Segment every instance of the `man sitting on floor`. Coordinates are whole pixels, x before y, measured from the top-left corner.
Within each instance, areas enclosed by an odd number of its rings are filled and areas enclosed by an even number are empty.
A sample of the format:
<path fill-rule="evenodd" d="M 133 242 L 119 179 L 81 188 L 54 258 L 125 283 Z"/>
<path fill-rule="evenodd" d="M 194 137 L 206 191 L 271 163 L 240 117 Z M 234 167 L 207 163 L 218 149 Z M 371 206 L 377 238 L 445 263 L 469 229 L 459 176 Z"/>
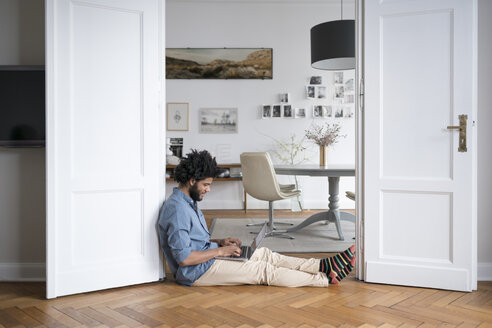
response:
<path fill-rule="evenodd" d="M 219 256 L 239 256 L 241 243 L 240 239 L 230 238 L 211 241 L 203 213 L 198 209 L 197 202 L 201 201 L 210 188 L 214 178 L 221 173 L 214 158 L 206 151 L 192 150 L 179 164 L 175 170 L 174 178 L 179 184 L 162 207 L 159 218 L 159 234 L 162 247 L 170 269 L 179 284 L 190 286 L 205 286 L 255 284 L 292 287 L 308 286 L 325 287 L 331 284 L 337 284 L 352 271 L 355 263 L 355 246 L 330 258 L 320 259 L 306 259 L 284 256 L 263 247 L 257 249 L 249 260 L 244 262 L 214 259 Z"/>

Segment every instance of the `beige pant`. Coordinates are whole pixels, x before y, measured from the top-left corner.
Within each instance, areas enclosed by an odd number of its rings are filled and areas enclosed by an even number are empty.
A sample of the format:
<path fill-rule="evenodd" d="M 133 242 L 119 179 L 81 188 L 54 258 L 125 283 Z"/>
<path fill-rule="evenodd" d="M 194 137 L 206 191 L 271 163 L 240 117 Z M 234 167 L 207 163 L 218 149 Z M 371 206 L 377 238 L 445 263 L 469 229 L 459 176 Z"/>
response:
<path fill-rule="evenodd" d="M 310 286 L 317 287 L 327 287 L 329 283 L 326 274 L 319 272 L 320 259 L 305 259 L 285 256 L 271 251 L 267 248 L 260 248 L 255 251 L 250 260 L 244 262 L 240 261 L 216 260 L 214 263 L 199 279 L 194 282 L 193 286 L 241 285 L 243 284 L 266 285 L 290 287 Z"/>

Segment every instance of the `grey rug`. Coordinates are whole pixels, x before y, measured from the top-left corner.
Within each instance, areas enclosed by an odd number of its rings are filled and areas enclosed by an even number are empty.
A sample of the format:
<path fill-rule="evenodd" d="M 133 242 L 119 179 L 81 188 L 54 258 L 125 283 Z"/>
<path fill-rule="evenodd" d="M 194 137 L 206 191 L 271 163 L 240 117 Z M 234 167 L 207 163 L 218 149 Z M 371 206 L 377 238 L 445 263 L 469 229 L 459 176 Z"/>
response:
<path fill-rule="evenodd" d="M 339 241 L 336 229 L 335 224 L 331 223 L 327 225 L 322 222 L 317 222 L 295 232 L 288 234 L 296 238 L 292 240 L 282 238 L 272 237 L 265 238 L 261 245 L 277 252 L 299 253 L 322 252 L 338 252 L 346 249 L 355 243 L 355 224 L 347 221 L 341 221 L 342 229 L 345 239 L 344 241 Z M 259 232 L 259 227 L 247 227 L 246 223 L 257 223 L 264 222 L 268 219 L 214 218 L 210 229 L 211 239 L 219 239 L 229 237 L 239 238 L 245 245 L 250 245 L 255 235 L 249 232 Z M 292 222 L 295 226 L 305 219 L 299 218 L 287 218 L 289 219 L 276 218 L 275 221 L 282 222 Z M 284 229 L 285 226 L 278 226 L 279 229 Z"/>

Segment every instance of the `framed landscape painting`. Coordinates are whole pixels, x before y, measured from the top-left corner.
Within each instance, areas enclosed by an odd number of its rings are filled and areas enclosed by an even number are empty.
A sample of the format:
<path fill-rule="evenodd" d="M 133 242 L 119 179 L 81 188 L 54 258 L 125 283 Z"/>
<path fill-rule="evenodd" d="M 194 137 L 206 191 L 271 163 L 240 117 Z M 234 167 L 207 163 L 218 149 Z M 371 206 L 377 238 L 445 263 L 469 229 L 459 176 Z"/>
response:
<path fill-rule="evenodd" d="M 166 79 L 273 79 L 272 64 L 273 48 L 166 48 Z"/>
<path fill-rule="evenodd" d="M 238 108 L 201 108 L 199 113 L 200 117 L 200 133 L 221 134 L 232 134 L 238 132 Z"/>

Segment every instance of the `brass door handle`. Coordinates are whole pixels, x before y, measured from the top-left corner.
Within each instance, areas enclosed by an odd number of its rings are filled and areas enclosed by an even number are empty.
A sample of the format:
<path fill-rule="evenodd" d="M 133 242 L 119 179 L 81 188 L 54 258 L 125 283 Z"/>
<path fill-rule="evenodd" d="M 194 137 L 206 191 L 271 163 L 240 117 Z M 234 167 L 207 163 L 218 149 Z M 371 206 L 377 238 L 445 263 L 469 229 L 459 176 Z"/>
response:
<path fill-rule="evenodd" d="M 459 141 L 458 152 L 467 152 L 466 142 L 467 122 L 467 115 L 459 115 L 458 118 L 459 116 L 460 125 L 458 126 L 447 126 L 447 129 L 452 130 L 459 130 Z"/>

